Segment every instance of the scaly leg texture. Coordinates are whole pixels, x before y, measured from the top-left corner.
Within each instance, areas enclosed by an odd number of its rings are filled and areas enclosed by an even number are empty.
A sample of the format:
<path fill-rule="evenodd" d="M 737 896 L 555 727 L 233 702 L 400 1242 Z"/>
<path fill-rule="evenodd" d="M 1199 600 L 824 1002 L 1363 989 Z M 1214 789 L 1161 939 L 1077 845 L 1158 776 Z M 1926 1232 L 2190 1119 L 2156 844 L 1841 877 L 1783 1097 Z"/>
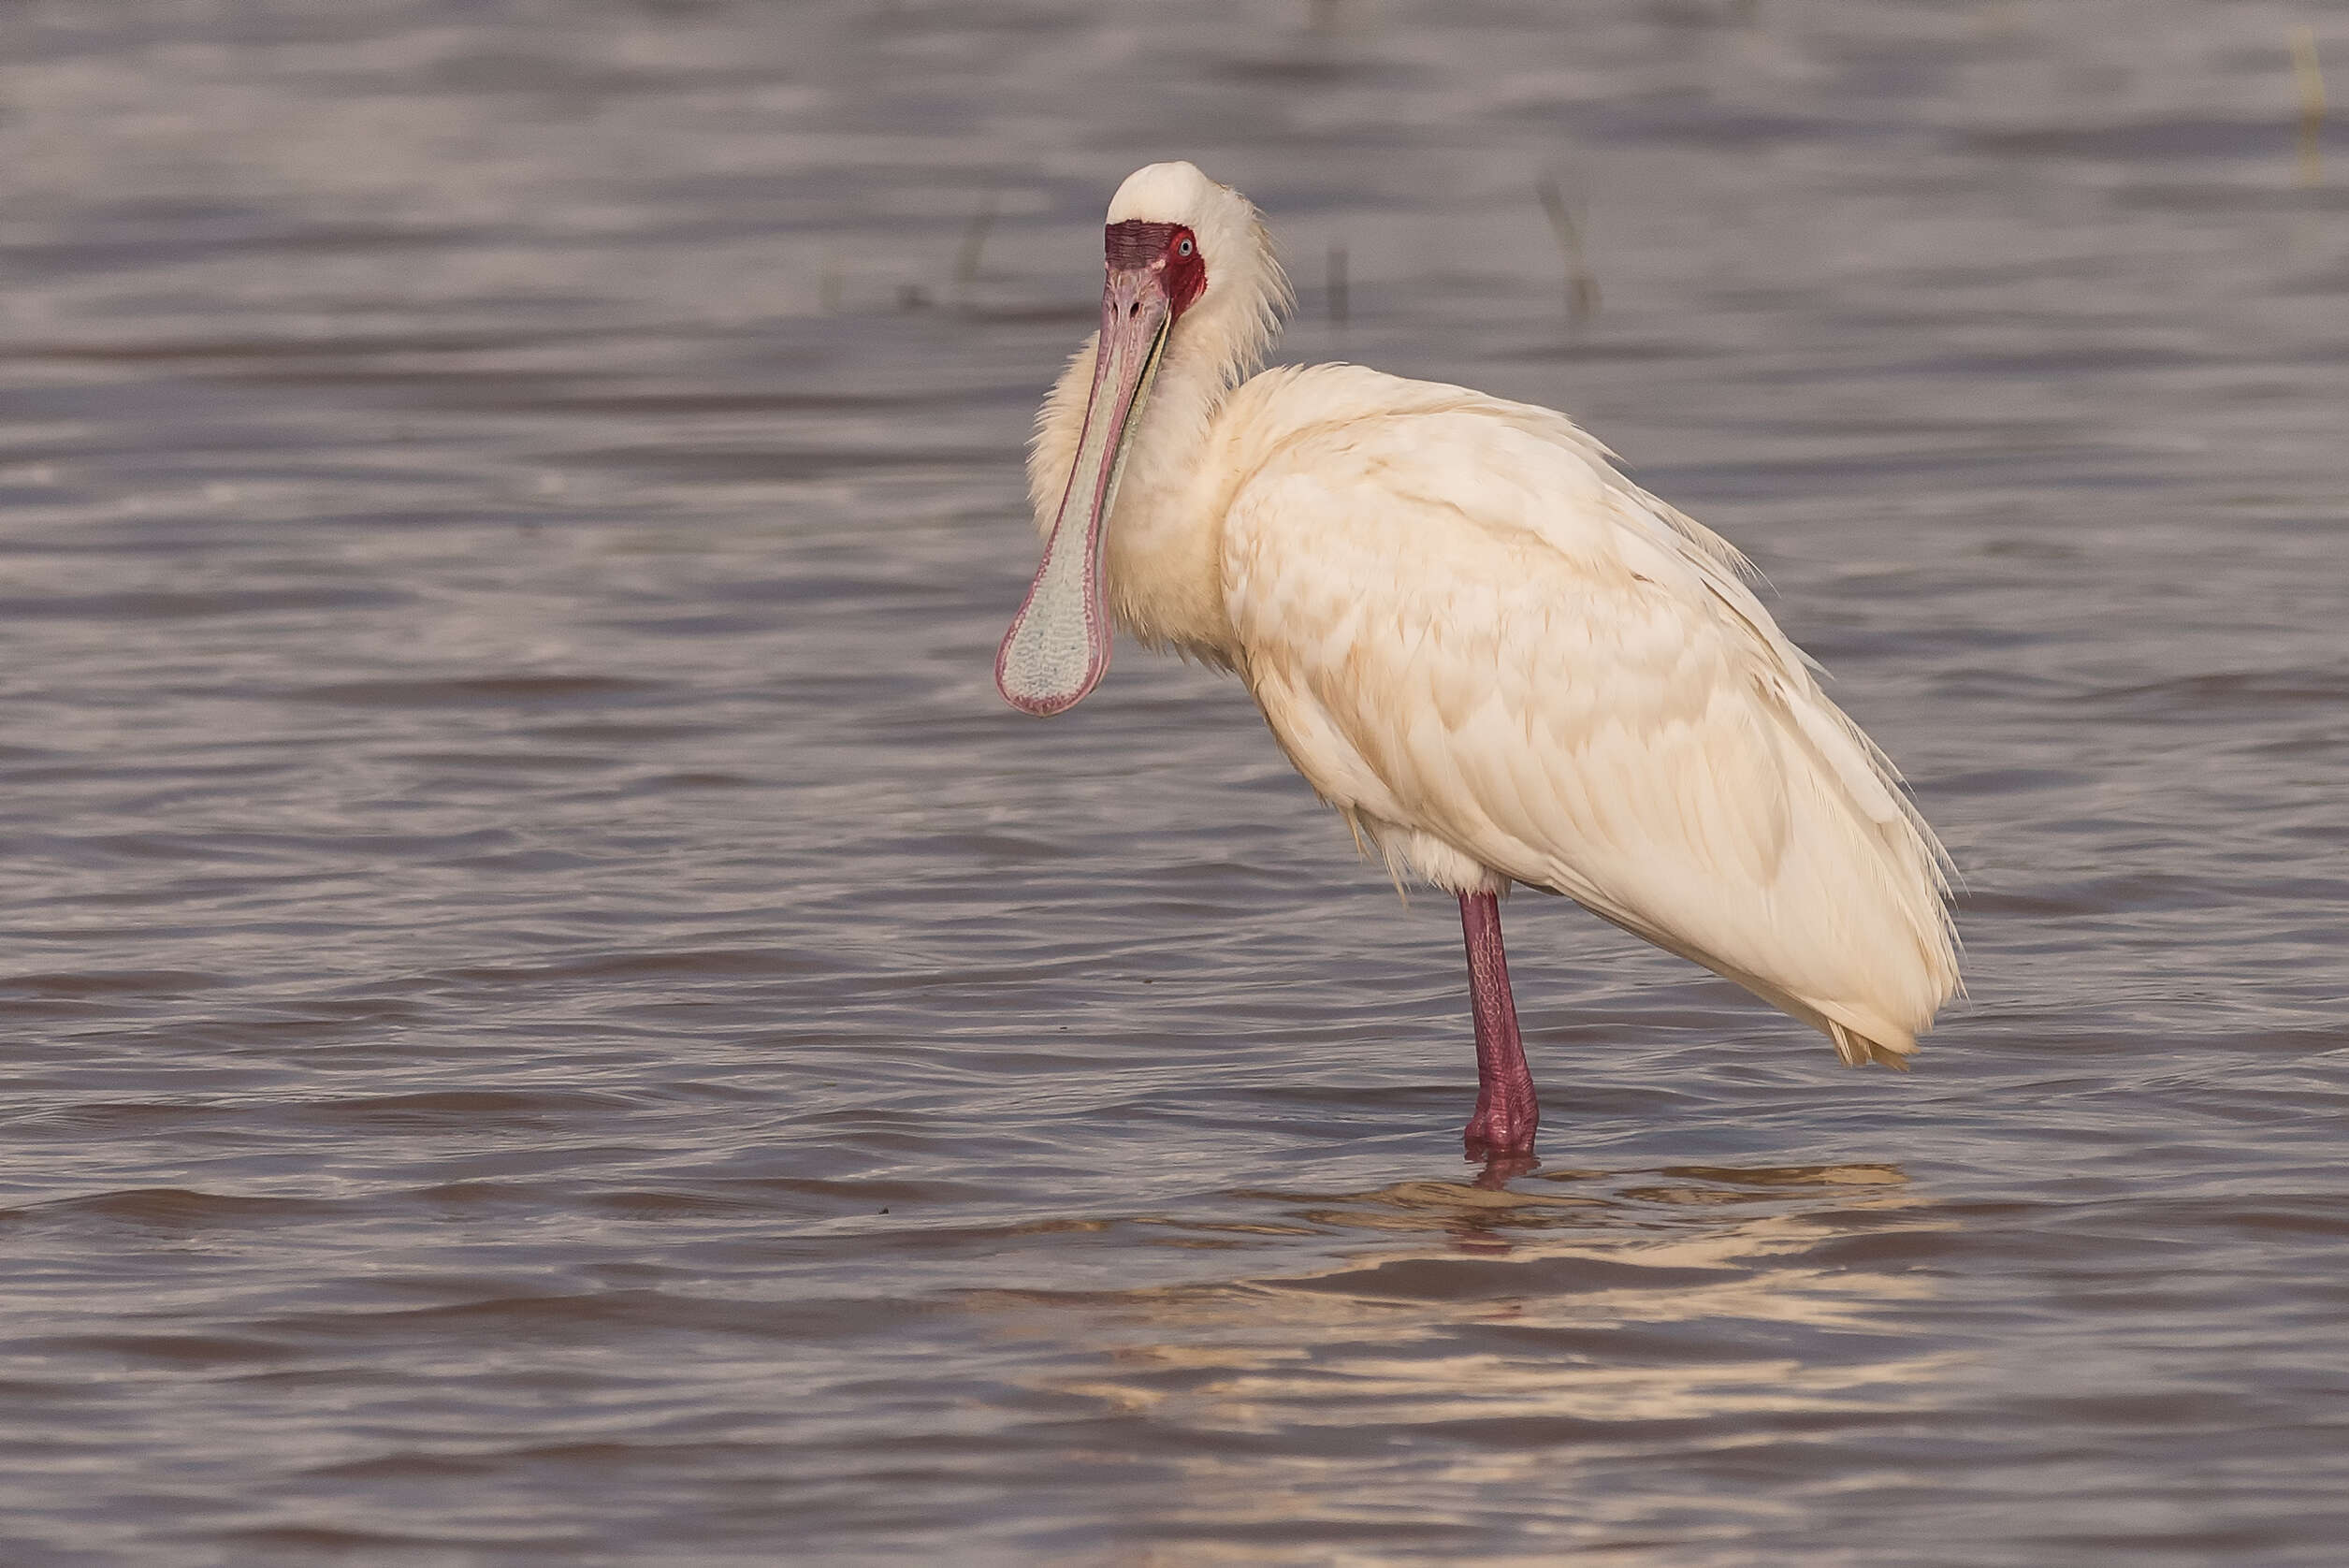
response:
<path fill-rule="evenodd" d="M 1527 1154 L 1531 1151 L 1540 1115 L 1535 1088 L 1522 1048 L 1502 942 L 1498 895 L 1490 891 L 1459 896 L 1469 971 L 1479 1076 L 1479 1092 L 1474 1113 L 1463 1134 L 1467 1154 L 1472 1158 Z"/>

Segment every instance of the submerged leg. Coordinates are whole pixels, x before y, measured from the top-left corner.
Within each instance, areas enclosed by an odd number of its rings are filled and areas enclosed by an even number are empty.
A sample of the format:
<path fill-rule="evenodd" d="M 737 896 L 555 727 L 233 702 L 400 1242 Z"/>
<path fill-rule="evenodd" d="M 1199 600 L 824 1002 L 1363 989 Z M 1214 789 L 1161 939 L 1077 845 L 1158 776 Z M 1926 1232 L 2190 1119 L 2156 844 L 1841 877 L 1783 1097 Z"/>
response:
<path fill-rule="evenodd" d="M 1464 1141 L 1470 1157 L 1526 1154 L 1532 1149 L 1539 1115 L 1534 1083 L 1522 1049 L 1502 943 L 1498 895 L 1488 891 L 1459 896 L 1468 962 L 1479 1076 L 1479 1093 L 1473 1116 L 1465 1129 Z"/>

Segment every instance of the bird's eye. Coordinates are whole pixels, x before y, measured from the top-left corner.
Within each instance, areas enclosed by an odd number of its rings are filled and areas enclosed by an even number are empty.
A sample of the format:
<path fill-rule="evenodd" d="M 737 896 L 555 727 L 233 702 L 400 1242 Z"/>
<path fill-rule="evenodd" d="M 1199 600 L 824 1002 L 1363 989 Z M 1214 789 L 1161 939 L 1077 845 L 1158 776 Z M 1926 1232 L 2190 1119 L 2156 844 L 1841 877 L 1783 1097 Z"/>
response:
<path fill-rule="evenodd" d="M 1187 238 L 1180 241 L 1177 248 L 1178 254 L 1183 257 L 1190 257 L 1194 253 L 1194 242 Z"/>

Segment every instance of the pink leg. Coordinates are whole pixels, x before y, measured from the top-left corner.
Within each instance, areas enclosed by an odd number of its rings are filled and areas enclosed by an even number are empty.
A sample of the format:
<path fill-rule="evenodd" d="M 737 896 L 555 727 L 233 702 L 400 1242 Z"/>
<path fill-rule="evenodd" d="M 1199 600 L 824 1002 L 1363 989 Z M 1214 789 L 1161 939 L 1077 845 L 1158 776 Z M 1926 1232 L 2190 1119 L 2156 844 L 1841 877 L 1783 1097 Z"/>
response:
<path fill-rule="evenodd" d="M 1479 1093 L 1474 1113 L 1464 1132 L 1465 1146 L 1471 1158 L 1530 1154 L 1540 1117 L 1535 1086 L 1522 1049 L 1503 949 L 1497 893 L 1486 892 L 1459 896 L 1468 961 L 1479 1075 Z"/>

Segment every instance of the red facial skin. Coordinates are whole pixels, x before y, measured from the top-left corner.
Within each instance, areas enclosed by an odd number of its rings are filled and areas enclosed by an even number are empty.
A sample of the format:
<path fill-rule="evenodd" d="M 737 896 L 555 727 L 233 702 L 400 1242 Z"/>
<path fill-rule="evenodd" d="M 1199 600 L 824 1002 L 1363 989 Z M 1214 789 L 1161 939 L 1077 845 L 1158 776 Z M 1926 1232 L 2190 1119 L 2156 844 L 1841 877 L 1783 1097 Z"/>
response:
<path fill-rule="evenodd" d="M 1152 270 L 1160 272 L 1173 316 L 1177 318 L 1203 293 L 1207 283 L 1206 264 L 1193 231 L 1185 225 L 1129 220 L 1105 227 L 1105 264 L 1109 270 Z"/>

